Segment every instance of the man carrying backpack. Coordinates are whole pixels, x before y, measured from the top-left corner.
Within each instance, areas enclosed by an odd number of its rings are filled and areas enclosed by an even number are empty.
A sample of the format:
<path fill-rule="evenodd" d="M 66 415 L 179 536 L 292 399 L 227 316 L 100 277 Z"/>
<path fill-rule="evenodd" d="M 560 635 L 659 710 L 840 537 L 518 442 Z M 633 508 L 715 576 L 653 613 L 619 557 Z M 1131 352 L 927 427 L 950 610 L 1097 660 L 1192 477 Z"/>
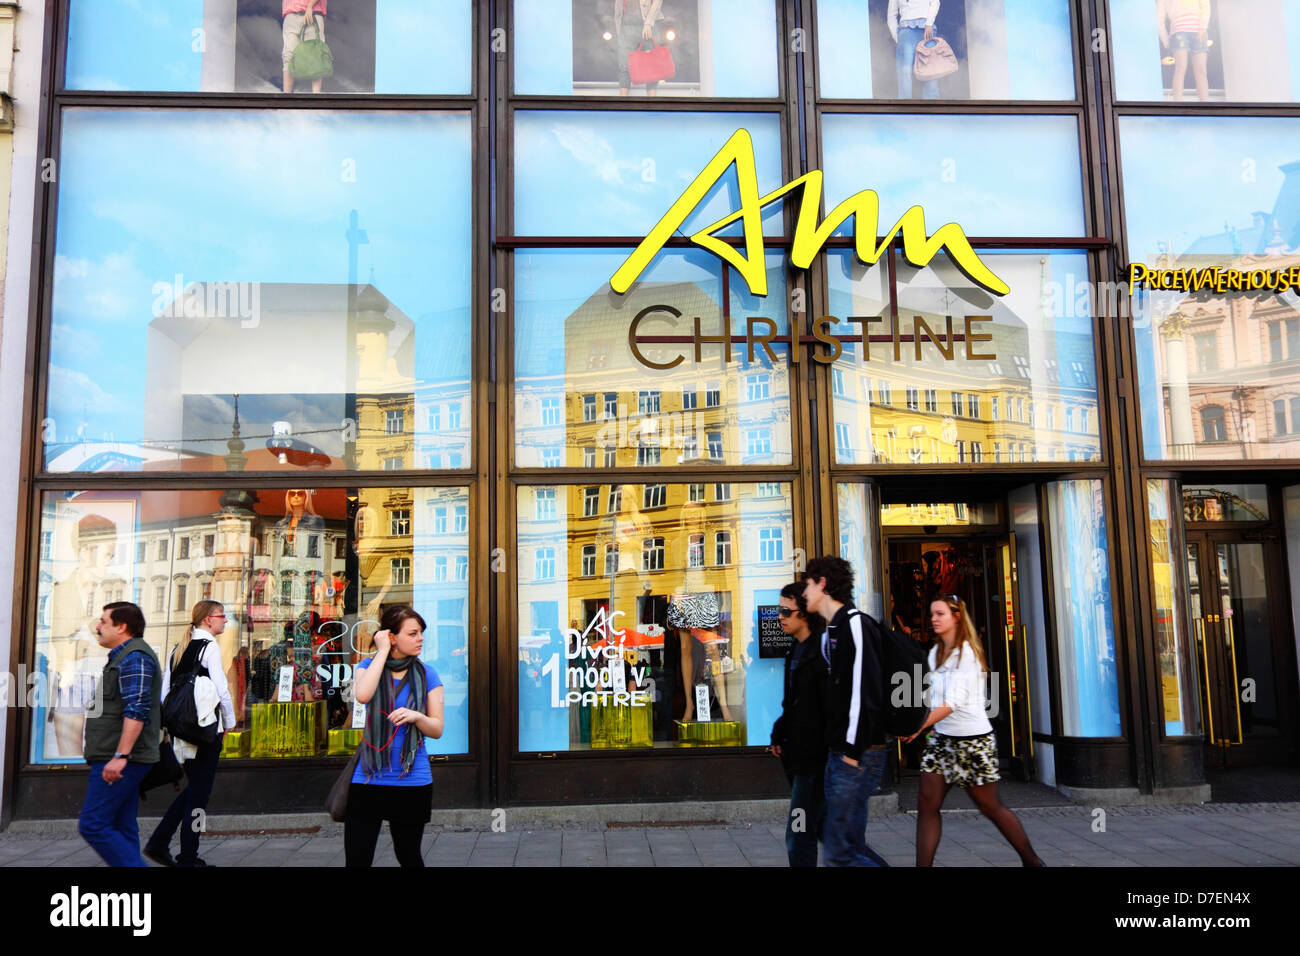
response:
<path fill-rule="evenodd" d="M 880 782 L 887 760 L 886 704 L 882 662 L 882 639 L 879 624 L 852 604 L 853 570 L 841 557 L 825 556 L 811 560 L 804 574 L 804 597 L 809 610 L 829 621 L 821 640 L 822 656 L 828 668 L 826 707 L 828 756 L 824 776 L 826 806 L 823 835 L 824 862 L 828 866 L 878 866 L 885 863 L 867 847 L 865 836 L 869 798 Z"/>

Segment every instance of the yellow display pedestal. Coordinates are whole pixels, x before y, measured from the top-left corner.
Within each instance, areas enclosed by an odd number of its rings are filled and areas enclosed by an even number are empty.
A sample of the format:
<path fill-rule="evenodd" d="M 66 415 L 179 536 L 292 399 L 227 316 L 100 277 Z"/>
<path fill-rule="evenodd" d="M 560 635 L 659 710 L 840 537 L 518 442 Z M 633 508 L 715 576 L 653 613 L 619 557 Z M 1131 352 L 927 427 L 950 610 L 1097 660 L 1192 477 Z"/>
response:
<path fill-rule="evenodd" d="M 251 756 L 255 758 L 276 758 L 317 756 L 325 751 L 327 745 L 328 723 L 328 712 L 325 701 L 261 703 L 252 706 L 252 737 Z"/>
<path fill-rule="evenodd" d="M 251 732 L 244 730 L 234 730 L 225 732 L 223 739 L 220 757 L 225 758 L 246 758 L 250 756 L 251 740 Z"/>
<path fill-rule="evenodd" d="M 591 748 L 599 749 L 643 747 L 648 748 L 653 745 L 652 720 L 652 707 L 648 704 L 639 706 L 623 705 L 606 705 L 596 704 L 591 707 Z"/>
<path fill-rule="evenodd" d="M 345 728 L 341 729 L 329 729 L 328 734 L 328 743 L 327 754 L 332 756 L 339 755 L 350 756 L 360 744 L 363 738 L 363 729 L 356 729 Z"/>
<path fill-rule="evenodd" d="M 737 721 L 685 722 L 679 720 L 675 721 L 678 746 L 686 747 L 742 746 L 744 742 L 744 731 L 743 724 Z"/>

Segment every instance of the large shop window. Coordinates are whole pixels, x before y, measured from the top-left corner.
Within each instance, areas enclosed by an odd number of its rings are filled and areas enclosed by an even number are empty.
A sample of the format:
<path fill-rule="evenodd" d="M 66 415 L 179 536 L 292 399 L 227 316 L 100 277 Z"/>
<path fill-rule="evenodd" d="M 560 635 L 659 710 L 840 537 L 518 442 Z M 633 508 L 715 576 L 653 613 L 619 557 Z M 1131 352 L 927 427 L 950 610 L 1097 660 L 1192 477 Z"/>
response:
<path fill-rule="evenodd" d="M 882 621 L 884 616 L 877 564 L 879 545 L 879 532 L 874 490 L 869 483 L 838 483 L 836 487 L 839 536 L 839 556 L 852 566 L 854 573 L 854 605 Z"/>
<path fill-rule="evenodd" d="M 1197 460 L 1300 459 L 1300 313 L 1294 291 L 1281 293 L 1267 285 L 1251 290 L 1138 291 L 1133 298 L 1134 330 L 1141 401 L 1143 451 L 1148 459 Z M 1130 261 L 1153 269 L 1220 270 L 1270 282 L 1300 265 L 1300 121 L 1293 118 L 1127 117 L 1119 119 Z"/>
<path fill-rule="evenodd" d="M 514 87 L 517 94 L 558 96 L 585 95 L 742 97 L 774 97 L 779 94 L 777 62 L 776 4 L 769 0 L 513 0 Z"/>
<path fill-rule="evenodd" d="M 820 93 L 823 98 L 851 98 L 957 100 L 1072 100 L 1076 95 L 1070 0 L 935 0 L 901 5 L 894 0 L 820 0 L 816 3 Z"/>
<path fill-rule="evenodd" d="M 787 334 L 787 316 L 771 304 L 787 301 L 781 255 L 768 255 L 769 298 L 754 297 L 733 271 L 724 285 L 720 263 L 701 252 L 663 252 L 625 296 L 612 294 L 607 281 L 631 251 L 547 250 L 516 253 L 515 390 L 515 463 L 521 467 L 619 467 L 763 465 L 792 463 L 788 345 L 771 344 L 773 359 L 760 344 L 751 357 L 746 345 L 701 344 L 698 354 L 691 339 L 698 321 L 703 335 L 744 335 L 752 320 L 760 331 Z M 630 330 L 638 314 L 637 337 L 683 335 L 688 341 L 669 344 L 632 343 Z"/>
<path fill-rule="evenodd" d="M 740 127 L 751 135 L 760 195 L 783 185 L 779 119 L 777 114 L 672 112 L 520 111 L 515 114 L 514 229 L 518 235 L 616 236 L 647 235 L 690 183 Z M 730 177 L 703 200 L 678 231 L 687 236 L 732 212 L 736 205 Z M 764 234 L 780 235 L 783 224 L 778 203 L 764 208 Z M 721 234 L 740 235 L 738 222 Z"/>
<path fill-rule="evenodd" d="M 1050 562 L 1056 630 L 1057 677 L 1062 723 L 1057 732 L 1066 737 L 1118 737 L 1121 733 L 1118 675 L 1109 572 L 1107 525 L 1103 483 L 1099 480 L 1071 480 L 1046 485 L 1047 519 L 1051 544 Z"/>
<path fill-rule="evenodd" d="M 867 344 L 848 342 L 832 368 L 832 400 L 836 426 L 835 459 L 838 464 L 983 464 L 992 466 L 1041 461 L 1100 461 L 1101 450 L 1092 311 L 1086 255 L 1072 252 L 1003 253 L 981 250 L 981 257 L 1012 289 L 1000 299 L 978 289 L 944 257 L 919 270 L 900 260 L 896 266 L 898 319 L 890 318 L 887 271 L 883 266 L 866 268 L 848 253 L 828 254 L 832 311 L 838 318 L 837 333 L 868 336 Z"/>
<path fill-rule="evenodd" d="M 47 408 L 42 430 L 45 469 L 51 471 L 404 470 L 470 468 L 471 364 L 470 122 L 465 114 L 409 113 L 99 111 L 78 109 L 64 112 Z"/>
<path fill-rule="evenodd" d="M 305 21 L 306 0 L 70 0 L 66 87 L 77 90 L 128 90 L 170 92 L 263 93 L 297 92 L 450 95 L 470 94 L 474 3 L 462 0 L 314 0 L 312 25 Z M 318 40 L 317 31 L 331 52 L 332 73 L 317 81 L 305 78 L 303 42 Z"/>
<path fill-rule="evenodd" d="M 1293 102 L 1300 100 L 1300 6 L 1283 0 L 1110 0 L 1111 38 L 1117 98 L 1136 101 Z"/>
<path fill-rule="evenodd" d="M 785 483 L 710 484 L 702 497 L 689 484 L 601 486 L 611 494 L 609 512 L 583 518 L 584 486 L 518 488 L 518 612 L 519 750 L 524 752 L 627 748 L 766 745 L 781 705 L 783 666 L 774 628 L 780 589 L 792 580 L 793 536 L 791 486 Z M 556 510 L 550 503 L 557 492 L 563 504 Z"/>
<path fill-rule="evenodd" d="M 47 693 L 33 716 L 32 763 L 80 762 L 84 713 L 93 703 L 106 656 L 93 632 L 103 604 L 124 600 L 139 604 L 147 621 L 145 638 L 162 660 L 187 633 L 195 603 L 204 598 L 223 603 L 227 630 L 216 636 L 238 724 L 224 738 L 223 757 L 284 758 L 350 754 L 361 740 L 353 716 L 351 683 L 357 663 L 373 654 L 371 638 L 386 607 L 412 605 L 426 621 L 422 658 L 436 669 L 446 686 L 446 734 L 425 741 L 430 753 L 455 754 L 468 751 L 468 489 L 463 487 L 49 492 L 42 498 L 35 669 Z"/>
<path fill-rule="evenodd" d="M 1199 663 L 1183 596 L 1186 592 L 1186 553 L 1180 512 L 1184 499 L 1175 481 L 1163 479 L 1147 479 L 1146 484 L 1154 604 L 1153 613 L 1157 655 L 1159 663 L 1164 732 L 1168 736 L 1199 736 L 1201 732 L 1198 681 Z"/>

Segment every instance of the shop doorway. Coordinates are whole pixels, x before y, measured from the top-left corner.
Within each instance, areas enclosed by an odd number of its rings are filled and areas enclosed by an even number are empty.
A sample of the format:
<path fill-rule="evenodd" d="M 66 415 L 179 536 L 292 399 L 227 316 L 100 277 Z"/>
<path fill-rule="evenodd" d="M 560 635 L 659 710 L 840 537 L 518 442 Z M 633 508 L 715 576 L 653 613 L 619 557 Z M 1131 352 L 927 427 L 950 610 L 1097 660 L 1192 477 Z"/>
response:
<path fill-rule="evenodd" d="M 1185 487 L 1183 491 L 1190 618 L 1197 649 L 1207 769 L 1286 761 L 1294 747 L 1292 705 L 1297 696 L 1295 669 L 1291 653 L 1290 615 L 1283 595 L 1288 594 L 1281 531 L 1270 518 L 1276 511 L 1264 486 Z"/>
<path fill-rule="evenodd" d="M 887 623 L 928 645 L 934 639 L 929 624 L 929 603 L 936 595 L 955 594 L 965 602 L 986 653 L 989 670 L 987 693 L 989 716 L 997 736 L 1000 763 L 1007 774 L 1028 781 L 1033 777 L 1026 652 L 1020 621 L 1014 535 L 1000 526 L 1001 508 L 994 505 L 946 505 L 882 506 L 885 611 Z M 922 747 L 919 739 L 911 745 L 899 745 L 899 767 L 904 774 L 917 772 Z M 990 526 L 927 523 L 932 517 L 940 521 L 998 519 Z"/>

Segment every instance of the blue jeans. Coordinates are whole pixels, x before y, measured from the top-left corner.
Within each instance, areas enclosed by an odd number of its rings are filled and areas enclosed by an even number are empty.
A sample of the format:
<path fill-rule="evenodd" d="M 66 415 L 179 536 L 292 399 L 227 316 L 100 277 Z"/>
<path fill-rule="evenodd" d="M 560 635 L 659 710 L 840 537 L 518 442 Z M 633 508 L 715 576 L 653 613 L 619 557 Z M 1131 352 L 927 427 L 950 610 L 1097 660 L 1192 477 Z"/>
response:
<path fill-rule="evenodd" d="M 824 787 L 824 773 L 793 774 L 790 808 L 786 829 L 786 845 L 790 867 L 816 867 L 818 843 L 821 838 L 825 810 Z"/>
<path fill-rule="evenodd" d="M 900 25 L 896 50 L 896 66 L 898 81 L 898 98 L 903 99 L 911 99 L 913 95 L 913 75 L 916 48 L 924 39 L 925 28 L 914 28 Z M 925 80 L 922 91 L 924 99 L 939 99 L 939 85 L 937 80 Z"/>
<path fill-rule="evenodd" d="M 221 749 L 223 735 L 219 734 L 213 743 L 199 745 L 196 756 L 184 763 L 187 786 L 172 802 L 148 841 L 147 846 L 166 851 L 174 834 L 180 829 L 180 851 L 176 862 L 181 865 L 193 865 L 198 855 L 200 832 L 196 827 L 195 810 L 205 811 L 211 794 Z"/>
<path fill-rule="evenodd" d="M 865 750 L 857 767 L 845 763 L 840 752 L 831 751 L 828 755 L 825 773 L 825 793 L 826 807 L 823 834 L 824 861 L 826 866 L 880 866 L 885 862 L 867 847 L 865 833 L 868 820 L 868 800 L 879 784 L 887 761 L 887 749 Z"/>
<path fill-rule="evenodd" d="M 110 867 L 142 867 L 146 865 L 140 853 L 137 817 L 140 784 L 151 768 L 149 764 L 127 762 L 122 778 L 110 785 L 102 779 L 102 774 L 106 761 L 91 762 L 88 789 L 79 821 L 79 833 Z"/>

